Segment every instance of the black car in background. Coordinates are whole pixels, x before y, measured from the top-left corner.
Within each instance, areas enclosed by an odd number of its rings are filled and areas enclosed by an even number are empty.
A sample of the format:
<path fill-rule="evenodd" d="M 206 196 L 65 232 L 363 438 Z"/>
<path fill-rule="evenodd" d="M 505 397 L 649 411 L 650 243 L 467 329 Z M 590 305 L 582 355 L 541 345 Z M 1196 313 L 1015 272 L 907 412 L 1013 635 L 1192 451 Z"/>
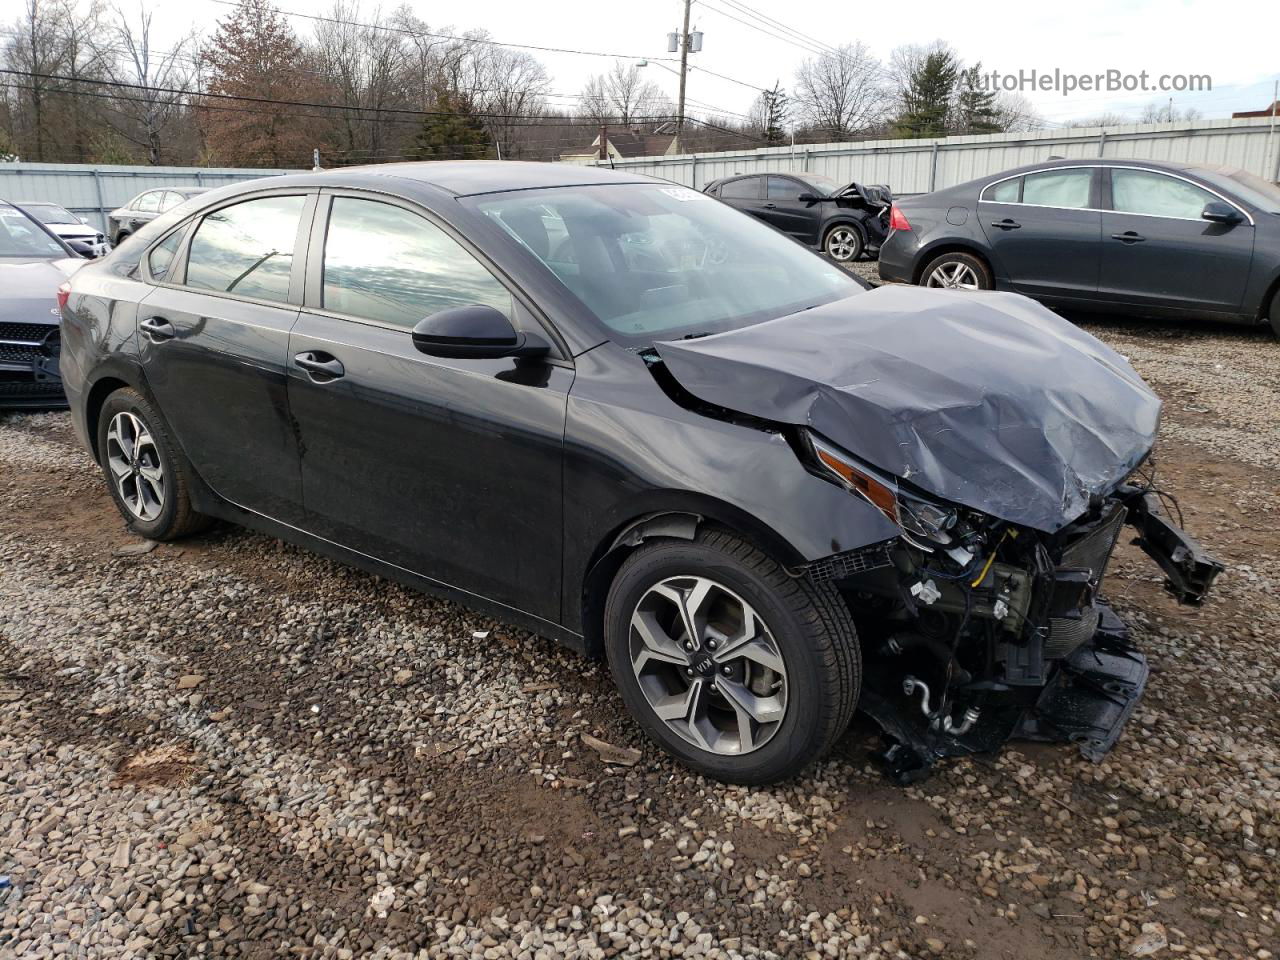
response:
<path fill-rule="evenodd" d="M 190 198 L 208 191 L 208 187 L 167 187 L 145 191 L 137 195 L 126 204 L 108 213 L 108 233 L 111 244 L 115 245 L 145 224 Z"/>
<path fill-rule="evenodd" d="M 60 285 L 86 261 L 41 223 L 12 204 L 0 200 L 0 409 L 15 407 L 47 408 L 66 405 L 59 374 L 60 328 L 58 302 Z"/>
<path fill-rule="evenodd" d="M 257 528 L 606 658 L 625 704 L 652 739 L 695 770 L 736 783 L 786 778 L 830 748 L 859 706 L 877 719 L 896 745 L 885 765 L 900 780 L 921 775 L 938 757 L 993 749 L 1011 736 L 1069 740 L 1098 757 L 1112 745 L 1146 683 L 1147 665 L 1096 593 L 1123 522 L 1133 524 L 1184 600 L 1199 601 L 1219 567 L 1160 514 L 1154 492 L 1129 481 L 1153 445 L 1161 404 L 1121 356 L 1031 300 L 1001 293 L 966 296 L 894 285 L 871 291 L 858 277 L 712 198 L 668 182 L 565 164 L 468 161 L 401 164 L 283 176 L 224 187 L 162 217 L 72 278 L 64 298 L 62 371 L 74 423 L 130 529 L 150 539 L 177 539 L 218 517 Z"/>
<path fill-rule="evenodd" d="M 821 250 L 837 262 L 848 263 L 877 251 L 888 231 L 891 196 L 889 187 L 839 183 L 825 176 L 809 173 L 794 174 L 773 173 L 722 178 L 709 183 L 703 191 L 769 224 L 808 246 Z"/>
<path fill-rule="evenodd" d="M 1096 161 L 1064 160 L 1032 165 L 894 203 L 891 218 L 892 232 L 880 251 L 879 270 L 882 279 L 937 287 L 1010 290 L 1028 295 L 1056 308 L 1123 312 L 1140 316 L 1205 318 L 1252 324 L 1269 322 L 1280 333 L 1280 188 L 1242 170 L 1204 165 L 1109 159 Z"/>

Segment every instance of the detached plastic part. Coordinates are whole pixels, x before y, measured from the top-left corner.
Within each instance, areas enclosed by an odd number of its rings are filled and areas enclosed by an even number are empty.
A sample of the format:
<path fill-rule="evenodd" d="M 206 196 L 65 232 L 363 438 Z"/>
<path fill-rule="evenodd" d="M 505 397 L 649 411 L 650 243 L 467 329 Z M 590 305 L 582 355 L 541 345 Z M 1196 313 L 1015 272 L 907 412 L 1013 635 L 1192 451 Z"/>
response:
<path fill-rule="evenodd" d="M 1158 564 L 1167 576 L 1165 587 L 1180 603 L 1194 605 L 1202 603 L 1217 576 L 1225 569 L 1224 564 L 1212 556 L 1192 537 L 1168 519 L 1156 493 L 1126 484 L 1117 491 L 1116 496 L 1122 499 L 1128 509 L 1127 522 L 1139 533 L 1134 542 Z"/>

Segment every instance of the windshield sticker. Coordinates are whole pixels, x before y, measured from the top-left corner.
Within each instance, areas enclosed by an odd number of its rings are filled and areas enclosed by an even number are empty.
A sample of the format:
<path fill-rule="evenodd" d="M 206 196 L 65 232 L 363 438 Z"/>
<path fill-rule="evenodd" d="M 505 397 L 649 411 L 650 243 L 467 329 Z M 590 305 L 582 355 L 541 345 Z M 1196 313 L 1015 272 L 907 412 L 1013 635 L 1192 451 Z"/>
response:
<path fill-rule="evenodd" d="M 674 187 L 672 188 L 661 188 L 661 192 L 680 202 L 688 202 L 693 200 L 696 195 L 693 191 L 682 187 Z"/>

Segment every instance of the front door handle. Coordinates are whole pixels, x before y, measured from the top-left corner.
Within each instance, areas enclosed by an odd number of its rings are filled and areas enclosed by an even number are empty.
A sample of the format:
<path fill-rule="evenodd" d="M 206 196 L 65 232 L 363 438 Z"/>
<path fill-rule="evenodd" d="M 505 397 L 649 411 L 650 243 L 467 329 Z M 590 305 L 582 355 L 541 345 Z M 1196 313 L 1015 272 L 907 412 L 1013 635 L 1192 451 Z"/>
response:
<path fill-rule="evenodd" d="M 1125 231 L 1127 232 L 1111 235 L 1113 239 L 1118 240 L 1127 244 L 1143 242 L 1146 238 L 1133 231 Z"/>
<path fill-rule="evenodd" d="M 765 209 L 776 209 L 776 204 L 771 202 L 769 203 L 765 203 L 764 206 Z"/>
<path fill-rule="evenodd" d="M 990 224 L 994 227 L 1004 230 L 1012 230 L 1021 228 L 1021 224 L 1011 219 L 1006 218 L 1000 221 L 994 221 Z"/>
<path fill-rule="evenodd" d="M 345 369 L 341 361 L 329 354 L 322 351 L 309 351 L 295 355 L 294 360 L 297 365 L 305 371 L 313 382 L 326 383 L 344 376 Z"/>
<path fill-rule="evenodd" d="M 153 343 L 157 343 L 173 339 L 176 335 L 176 331 L 170 322 L 161 317 L 149 317 L 139 322 L 139 327 L 147 338 Z"/>

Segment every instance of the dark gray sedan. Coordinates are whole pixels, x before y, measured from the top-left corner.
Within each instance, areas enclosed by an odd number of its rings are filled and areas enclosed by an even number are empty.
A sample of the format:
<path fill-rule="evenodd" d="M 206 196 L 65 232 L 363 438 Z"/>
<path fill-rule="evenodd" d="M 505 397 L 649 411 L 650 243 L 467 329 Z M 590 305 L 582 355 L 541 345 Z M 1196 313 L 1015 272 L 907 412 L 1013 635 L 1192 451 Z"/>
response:
<path fill-rule="evenodd" d="M 1270 322 L 1280 335 L 1280 188 L 1243 170 L 1220 167 L 1120 160 L 1063 160 L 1028 166 L 896 203 L 891 213 L 891 233 L 880 251 L 879 273 L 883 279 L 937 287 L 1013 290 L 1033 297 L 1050 306 L 1170 318 L 1193 317 L 1251 324 Z"/>
<path fill-rule="evenodd" d="M 194 196 L 205 192 L 210 188 L 185 186 L 148 190 L 137 195 L 126 204 L 108 213 L 108 230 L 110 241 L 115 246 L 142 226 Z"/>

